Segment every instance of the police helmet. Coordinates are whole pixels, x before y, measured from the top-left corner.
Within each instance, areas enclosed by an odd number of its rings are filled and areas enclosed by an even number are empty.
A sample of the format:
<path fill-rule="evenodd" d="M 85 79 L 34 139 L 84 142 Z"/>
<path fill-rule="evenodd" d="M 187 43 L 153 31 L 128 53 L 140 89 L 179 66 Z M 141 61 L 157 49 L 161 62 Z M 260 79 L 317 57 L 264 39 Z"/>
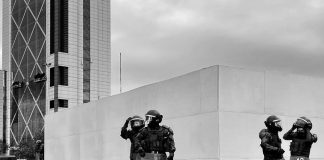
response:
<path fill-rule="evenodd" d="M 301 128 L 312 129 L 312 122 L 307 118 L 303 116 L 299 118 L 298 118 L 296 122 L 295 123 L 296 126 Z"/>
<path fill-rule="evenodd" d="M 131 128 L 134 129 L 140 128 L 144 127 L 145 123 L 144 125 L 144 119 L 141 117 L 137 115 L 135 115 L 135 117 L 134 115 L 130 121 Z"/>
<path fill-rule="evenodd" d="M 147 123 L 152 123 L 150 122 L 159 123 L 162 121 L 163 115 L 162 115 L 156 110 L 149 110 L 145 115 Z"/>
<path fill-rule="evenodd" d="M 276 117 L 278 116 L 272 115 L 268 117 L 265 122 L 264 122 L 267 128 L 279 131 L 282 131 L 281 122 L 280 118 Z"/>

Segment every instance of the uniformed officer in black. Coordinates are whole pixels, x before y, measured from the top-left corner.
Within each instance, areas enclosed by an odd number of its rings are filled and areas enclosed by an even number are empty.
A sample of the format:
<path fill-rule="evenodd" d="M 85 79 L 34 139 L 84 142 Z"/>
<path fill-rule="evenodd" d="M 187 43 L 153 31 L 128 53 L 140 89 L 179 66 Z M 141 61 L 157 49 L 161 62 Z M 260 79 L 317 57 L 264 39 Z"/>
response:
<path fill-rule="evenodd" d="M 312 144 L 316 142 L 317 140 L 317 134 L 313 134 L 309 131 L 312 129 L 312 123 L 308 118 L 304 117 L 301 117 L 297 119 L 297 120 L 293 125 L 291 129 L 286 133 L 284 134 L 283 138 L 286 140 L 293 140 L 290 144 L 290 151 L 291 155 L 290 160 L 309 160 L 309 157 Z"/>
<path fill-rule="evenodd" d="M 283 160 L 283 153 L 285 152 L 281 147 L 281 140 L 278 135 L 278 132 L 282 131 L 281 122 L 281 121 L 277 116 L 273 115 L 267 118 L 265 122 L 264 122 L 267 128 L 268 129 L 262 129 L 259 133 L 259 137 L 261 140 L 261 145 L 260 145 L 263 151 L 264 156 L 264 160 Z"/>
<path fill-rule="evenodd" d="M 135 141 L 135 146 L 138 150 L 139 153 L 142 158 L 142 159 L 146 159 L 150 160 L 154 158 L 154 159 L 163 160 L 173 160 L 175 150 L 176 150 L 174 141 L 173 136 L 173 131 L 168 127 L 164 125 L 160 126 L 163 117 L 158 111 L 154 110 L 150 110 L 145 114 L 147 126 L 136 136 Z M 169 156 L 167 158 L 166 152 L 169 152 Z"/>
<path fill-rule="evenodd" d="M 132 117 L 130 117 L 128 118 L 125 123 L 121 130 L 121 134 L 120 136 L 125 139 L 130 139 L 131 143 L 130 154 L 130 160 L 135 160 L 137 155 L 137 152 L 136 152 L 134 143 L 134 139 L 140 131 L 140 130 L 144 128 L 145 124 L 144 123 L 144 119 L 141 117 L 136 115 Z M 127 128 L 130 123 L 131 129 L 132 130 L 127 130 Z"/>

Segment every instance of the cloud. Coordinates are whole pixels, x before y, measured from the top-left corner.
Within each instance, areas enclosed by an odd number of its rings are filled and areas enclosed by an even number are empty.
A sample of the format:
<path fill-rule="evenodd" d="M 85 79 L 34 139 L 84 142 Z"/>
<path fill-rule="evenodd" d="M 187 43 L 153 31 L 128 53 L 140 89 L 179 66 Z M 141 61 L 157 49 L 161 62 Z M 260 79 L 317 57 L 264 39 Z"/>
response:
<path fill-rule="evenodd" d="M 113 94 L 118 89 L 119 72 L 119 52 L 123 52 L 123 63 L 124 85 L 125 90 L 156 82 L 212 65 L 221 64 L 235 66 L 260 68 L 270 70 L 278 70 L 317 76 L 324 76 L 324 71 L 318 68 L 324 68 L 324 29 L 324 3 L 319 0 L 285 0 L 281 1 L 259 0 L 206 0 L 202 1 L 190 0 L 115 0 L 112 4 L 112 72 Z"/>

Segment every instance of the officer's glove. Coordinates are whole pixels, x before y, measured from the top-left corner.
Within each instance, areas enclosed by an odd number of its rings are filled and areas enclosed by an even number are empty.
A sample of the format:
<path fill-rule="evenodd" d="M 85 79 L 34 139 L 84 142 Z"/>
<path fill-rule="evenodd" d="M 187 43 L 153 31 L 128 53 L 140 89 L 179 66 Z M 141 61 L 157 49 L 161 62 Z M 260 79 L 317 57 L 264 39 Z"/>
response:
<path fill-rule="evenodd" d="M 285 151 L 281 148 L 280 148 L 276 151 L 280 154 L 283 154 Z"/>
<path fill-rule="evenodd" d="M 145 152 L 141 146 L 138 150 L 138 152 L 141 157 L 145 157 Z"/>
<path fill-rule="evenodd" d="M 126 121 L 127 122 L 129 122 L 132 118 L 133 117 L 129 117 Z"/>
<path fill-rule="evenodd" d="M 170 153 L 168 157 L 167 156 L 167 160 L 173 160 L 174 154 L 175 153 Z"/>
<path fill-rule="evenodd" d="M 125 122 L 123 126 L 123 129 L 127 129 L 129 122 L 132 118 L 133 117 L 129 117 Z"/>

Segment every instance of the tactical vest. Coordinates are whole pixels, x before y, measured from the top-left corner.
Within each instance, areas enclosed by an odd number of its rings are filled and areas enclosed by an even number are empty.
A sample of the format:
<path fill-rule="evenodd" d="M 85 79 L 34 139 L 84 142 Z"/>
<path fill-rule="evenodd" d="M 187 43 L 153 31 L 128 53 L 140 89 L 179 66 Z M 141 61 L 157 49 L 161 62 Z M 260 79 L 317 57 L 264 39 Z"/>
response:
<path fill-rule="evenodd" d="M 157 130 L 153 130 L 149 128 L 146 128 L 147 136 L 144 140 L 144 142 L 145 150 L 149 152 L 156 151 L 163 153 L 168 151 L 167 146 L 167 141 L 168 131 L 163 127 L 161 127 Z"/>
<path fill-rule="evenodd" d="M 281 144 L 282 142 L 281 140 L 277 134 L 273 134 L 268 131 L 267 129 L 264 129 L 260 131 L 259 136 L 261 140 L 265 135 L 268 139 L 268 144 L 274 147 L 281 148 Z M 283 158 L 283 155 L 278 153 L 273 153 L 272 151 L 268 151 L 266 148 L 262 148 L 264 156 L 264 160 L 270 160 L 279 159 Z"/>
<path fill-rule="evenodd" d="M 276 135 L 272 135 L 271 139 L 270 137 L 271 140 L 269 141 L 269 145 L 279 148 L 281 148 L 281 143 L 282 143 L 281 139 L 277 136 Z M 264 156 L 267 157 L 274 159 L 280 159 L 282 158 L 282 154 L 276 153 L 268 152 L 265 150 L 263 150 Z"/>
<path fill-rule="evenodd" d="M 290 143 L 290 147 L 291 155 L 294 156 L 302 156 L 309 157 L 311 148 L 313 142 L 304 140 L 305 139 L 295 139 Z"/>
<path fill-rule="evenodd" d="M 137 152 L 135 148 L 135 142 L 134 144 L 135 139 L 134 141 L 135 138 L 139 133 L 142 129 L 138 131 L 131 130 L 129 134 L 130 137 L 129 138 L 131 142 L 130 153 L 130 158 L 131 160 L 135 160 L 138 153 Z"/>
<path fill-rule="evenodd" d="M 137 133 L 139 132 L 131 131 L 130 136 L 130 138 L 129 138 L 131 142 L 131 149 L 130 150 L 131 154 L 137 152 L 135 151 L 135 147 L 134 144 L 135 146 L 134 141 L 135 137 L 139 134 Z"/>

